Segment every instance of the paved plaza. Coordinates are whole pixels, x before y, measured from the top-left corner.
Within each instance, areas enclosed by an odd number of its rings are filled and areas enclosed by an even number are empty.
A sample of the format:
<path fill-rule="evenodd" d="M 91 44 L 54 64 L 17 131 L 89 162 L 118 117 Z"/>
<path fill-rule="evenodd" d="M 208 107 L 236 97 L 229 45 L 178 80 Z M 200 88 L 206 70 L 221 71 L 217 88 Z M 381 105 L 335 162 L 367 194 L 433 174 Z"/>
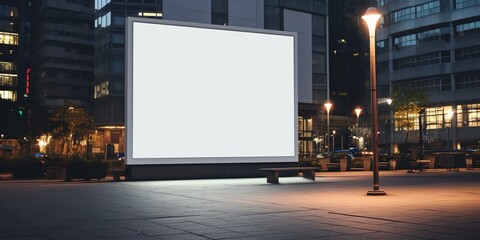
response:
<path fill-rule="evenodd" d="M 419 173 L 407 173 L 403 171 L 380 171 L 381 189 L 387 192 L 388 196 L 366 196 L 366 192 L 372 188 L 372 172 L 319 172 L 315 182 L 298 177 L 280 177 L 280 184 L 267 184 L 265 178 L 127 182 L 95 181 L 81 181 L 71 182 L 39 180 L 0 180 L 0 239 L 44 240 L 90 239 L 292 239 L 480 239 L 480 171 L 462 169 L 458 172 L 437 169 Z"/>

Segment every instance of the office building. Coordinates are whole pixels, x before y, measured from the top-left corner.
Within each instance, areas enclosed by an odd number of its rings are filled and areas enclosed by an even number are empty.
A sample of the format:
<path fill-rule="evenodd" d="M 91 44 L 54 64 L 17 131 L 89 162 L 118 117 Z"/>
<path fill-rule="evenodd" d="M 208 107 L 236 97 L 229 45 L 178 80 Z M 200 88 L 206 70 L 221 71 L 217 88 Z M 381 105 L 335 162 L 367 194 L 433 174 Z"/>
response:
<path fill-rule="evenodd" d="M 118 152 L 124 152 L 124 84 L 125 80 L 124 71 L 125 18 L 129 16 L 142 17 L 170 20 L 245 27 L 297 32 L 299 49 L 298 60 L 299 80 L 298 84 L 300 135 L 301 152 L 312 153 L 313 149 L 313 139 L 319 134 L 318 114 L 327 98 L 326 43 L 326 0 L 294 1 L 251 0 L 242 1 L 230 0 L 191 0 L 177 1 L 173 0 L 125 1 L 95 0 L 95 70 L 94 101 L 94 116 L 97 132 L 93 140 L 93 152 L 105 152 L 109 155 Z"/>
<path fill-rule="evenodd" d="M 91 109 L 93 90 L 93 73 L 94 59 L 93 55 L 94 37 L 93 33 L 94 5 L 94 0 L 41 0 L 32 2 L 33 6 L 32 27 L 32 65 L 31 69 L 32 91 L 35 102 L 51 111 L 56 107 L 62 105 L 67 101 L 84 108 Z"/>
<path fill-rule="evenodd" d="M 383 15 L 377 34 L 377 65 L 379 93 L 380 98 L 392 97 L 397 92 L 409 92 L 426 93 L 428 100 L 419 104 L 425 109 L 420 118 L 418 113 L 407 116 L 399 116 L 398 112 L 394 113 L 395 119 L 402 118 L 408 118 L 415 124 L 408 128 L 400 126 L 395 120 L 395 133 L 388 137 L 380 136 L 380 142 L 386 143 L 393 142 L 398 145 L 405 142 L 407 131 L 410 135 L 406 142 L 412 144 L 419 144 L 420 133 L 418 129 L 422 129 L 423 141 L 426 150 L 446 149 L 478 148 L 480 137 L 480 60 L 480 0 L 382 0 L 377 2 Z M 381 134 L 388 134 L 389 130 L 387 127 Z M 388 109 L 384 109 L 384 113 L 388 113 Z M 420 127 L 419 120 L 423 121 Z"/>
<path fill-rule="evenodd" d="M 30 1 L 5 1 L 0 1 L 0 114 L 1 118 L 0 125 L 0 133 L 3 139 L 16 139 L 24 137 L 27 133 L 27 121 L 28 115 L 26 110 L 26 106 L 30 91 L 29 80 L 28 74 L 30 70 L 27 62 L 29 51 L 29 31 L 30 27 L 29 22 Z"/>

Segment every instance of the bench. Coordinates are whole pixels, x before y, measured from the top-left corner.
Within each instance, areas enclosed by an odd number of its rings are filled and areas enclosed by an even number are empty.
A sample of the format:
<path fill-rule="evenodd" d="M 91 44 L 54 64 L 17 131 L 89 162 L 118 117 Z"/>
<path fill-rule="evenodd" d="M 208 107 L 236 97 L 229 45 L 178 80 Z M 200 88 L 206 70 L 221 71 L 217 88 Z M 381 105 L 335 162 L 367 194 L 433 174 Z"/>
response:
<path fill-rule="evenodd" d="M 430 160 L 418 160 L 414 161 L 411 161 L 409 164 L 409 168 L 407 172 L 409 173 L 413 173 L 416 170 L 420 172 L 422 172 L 427 168 L 428 168 L 430 164 Z"/>
<path fill-rule="evenodd" d="M 267 172 L 267 183 L 279 183 L 279 172 L 284 171 L 301 171 L 303 174 L 303 178 L 306 178 L 314 181 L 315 179 L 315 170 L 321 170 L 321 168 L 319 167 L 287 167 L 283 168 L 262 168 L 258 170 L 263 171 Z"/>

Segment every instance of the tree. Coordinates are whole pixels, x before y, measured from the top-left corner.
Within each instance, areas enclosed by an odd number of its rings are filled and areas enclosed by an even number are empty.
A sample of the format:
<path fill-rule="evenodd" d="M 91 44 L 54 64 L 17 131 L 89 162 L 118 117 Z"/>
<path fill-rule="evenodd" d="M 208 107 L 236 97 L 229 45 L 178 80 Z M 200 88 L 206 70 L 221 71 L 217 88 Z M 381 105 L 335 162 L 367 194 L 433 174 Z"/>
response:
<path fill-rule="evenodd" d="M 393 95 L 393 103 L 395 127 L 405 132 L 405 139 L 404 144 L 406 145 L 408 140 L 409 134 L 414 129 L 415 123 L 418 119 L 419 112 L 422 108 L 421 106 L 426 103 L 428 99 L 428 95 L 425 91 L 417 90 L 413 90 L 397 89 Z"/>
<path fill-rule="evenodd" d="M 82 142 L 84 145 L 93 129 L 93 124 L 92 120 L 85 109 L 76 106 L 70 102 L 65 102 L 65 104 L 56 109 L 56 110 L 50 118 L 50 124 L 52 137 L 61 141 L 61 153 L 64 154 L 80 153 L 82 150 Z"/>

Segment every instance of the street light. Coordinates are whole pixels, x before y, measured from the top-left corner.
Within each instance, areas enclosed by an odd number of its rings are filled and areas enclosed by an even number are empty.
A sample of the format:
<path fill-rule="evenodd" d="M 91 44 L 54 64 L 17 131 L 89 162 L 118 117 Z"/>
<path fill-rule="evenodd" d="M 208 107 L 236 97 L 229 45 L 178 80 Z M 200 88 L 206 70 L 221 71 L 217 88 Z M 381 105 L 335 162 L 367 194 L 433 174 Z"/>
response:
<path fill-rule="evenodd" d="M 367 23 L 369 31 L 370 63 L 371 94 L 371 102 L 372 106 L 371 111 L 372 119 L 371 117 L 372 125 L 372 137 L 373 159 L 373 178 L 374 182 L 373 187 L 373 191 L 368 191 L 366 195 L 386 195 L 386 192 L 379 190 L 379 183 L 378 160 L 378 122 L 377 103 L 376 80 L 376 71 L 375 34 L 376 26 L 378 21 L 381 16 L 378 10 L 374 7 L 369 7 L 366 11 L 362 18 Z"/>
<path fill-rule="evenodd" d="M 360 107 L 357 107 L 355 110 L 357 118 L 357 124 L 356 133 L 358 141 L 358 143 L 356 140 L 355 144 L 356 142 L 356 146 L 359 150 L 360 149 L 359 144 L 359 117 L 362 110 Z"/>
<path fill-rule="evenodd" d="M 391 105 L 393 101 L 391 98 L 387 98 L 386 101 L 389 106 L 389 111 L 388 109 L 389 115 L 388 113 L 389 123 L 389 132 L 390 136 L 389 140 L 390 142 L 389 146 L 390 150 L 390 153 L 394 153 L 394 124 L 392 118 L 392 110 Z"/>
<path fill-rule="evenodd" d="M 336 131 L 334 130 L 331 132 L 333 133 L 332 138 L 333 142 L 332 147 L 332 153 L 335 152 L 335 135 Z"/>
<path fill-rule="evenodd" d="M 329 112 L 332 105 L 332 103 L 328 102 L 324 104 L 325 107 L 327 111 L 327 142 L 326 142 L 328 150 L 328 154 L 330 151 L 330 137 L 328 136 L 330 133 L 329 128 L 330 130 L 329 117 Z"/>

